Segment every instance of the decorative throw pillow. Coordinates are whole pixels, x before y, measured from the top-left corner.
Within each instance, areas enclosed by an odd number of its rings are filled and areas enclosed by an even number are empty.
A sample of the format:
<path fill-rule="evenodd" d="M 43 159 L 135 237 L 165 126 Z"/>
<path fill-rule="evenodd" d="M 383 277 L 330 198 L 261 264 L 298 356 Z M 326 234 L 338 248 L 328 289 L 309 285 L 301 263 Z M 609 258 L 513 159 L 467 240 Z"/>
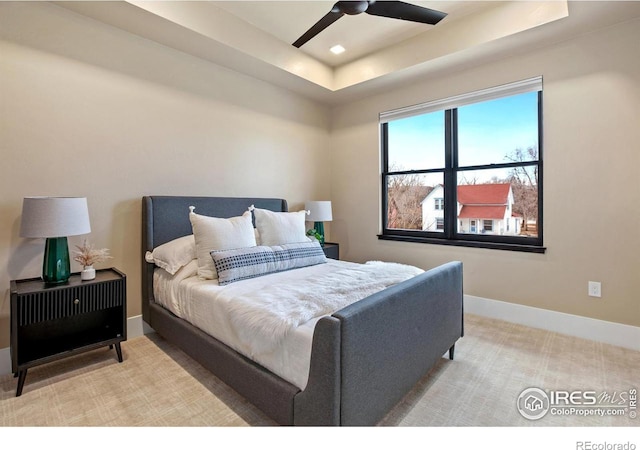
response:
<path fill-rule="evenodd" d="M 253 208 L 253 212 L 255 216 L 256 229 L 258 230 L 260 240 L 259 245 L 266 246 L 270 246 L 304 242 L 308 242 L 311 240 L 306 236 L 305 223 L 307 211 L 303 210 L 298 212 L 275 212 L 263 209 Z"/>
<path fill-rule="evenodd" d="M 248 248 L 218 251 L 212 251 L 211 256 L 217 272 L 219 285 L 225 285 L 237 281 L 253 278 L 269 274 L 323 263 L 327 261 L 323 250 L 318 242 L 307 242 L 303 243 L 286 244 L 279 246 L 259 246 Z"/>
<path fill-rule="evenodd" d="M 192 226 L 195 242 L 198 265 L 198 277 L 205 279 L 217 279 L 217 274 L 210 253 L 212 251 L 256 246 L 256 242 L 251 213 L 247 211 L 241 216 L 226 219 L 199 215 L 193 212 L 195 208 L 191 207 L 189 216 Z"/>
<path fill-rule="evenodd" d="M 180 269 L 196 258 L 196 248 L 194 235 L 188 235 L 173 240 L 154 248 L 152 252 L 146 252 L 145 259 L 148 263 L 153 263 L 173 275 Z"/>

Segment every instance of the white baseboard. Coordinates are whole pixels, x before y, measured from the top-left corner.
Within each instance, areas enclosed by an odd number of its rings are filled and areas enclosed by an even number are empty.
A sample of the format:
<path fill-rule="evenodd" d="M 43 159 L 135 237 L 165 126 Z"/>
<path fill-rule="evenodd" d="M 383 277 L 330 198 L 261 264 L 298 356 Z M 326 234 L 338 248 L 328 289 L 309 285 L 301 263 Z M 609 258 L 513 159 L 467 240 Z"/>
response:
<path fill-rule="evenodd" d="M 138 337 L 153 331 L 142 319 L 141 315 L 127 318 L 127 339 Z M 0 376 L 6 375 L 12 373 L 11 368 L 11 361 L 10 348 L 0 349 Z"/>
<path fill-rule="evenodd" d="M 555 332 L 640 351 L 640 327 L 637 327 L 558 312 L 468 295 L 464 296 L 464 307 L 466 313 L 502 320 L 527 326 Z M 142 319 L 141 315 L 128 318 L 127 323 L 127 338 L 131 339 L 154 331 Z M 0 376 L 11 373 L 11 361 L 9 348 L 0 349 Z"/>
<path fill-rule="evenodd" d="M 481 316 L 498 319 L 527 326 L 546 330 L 630 349 L 640 351 L 640 327 L 611 322 L 516 304 L 478 297 L 465 295 L 464 300 L 465 312 Z"/>
<path fill-rule="evenodd" d="M 142 315 L 138 315 L 127 319 L 127 338 L 130 339 L 141 336 L 144 334 L 146 334 L 155 331 L 145 323 L 142 318 Z"/>
<path fill-rule="evenodd" d="M 10 348 L 6 348 L 0 349 L 0 376 L 6 375 L 11 373 L 11 363 Z"/>

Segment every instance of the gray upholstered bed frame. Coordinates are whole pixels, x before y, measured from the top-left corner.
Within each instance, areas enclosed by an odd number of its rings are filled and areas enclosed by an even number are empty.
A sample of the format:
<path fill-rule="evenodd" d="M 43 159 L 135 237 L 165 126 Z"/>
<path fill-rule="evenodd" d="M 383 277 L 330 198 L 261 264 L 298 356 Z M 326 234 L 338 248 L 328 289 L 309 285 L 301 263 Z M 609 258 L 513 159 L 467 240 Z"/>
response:
<path fill-rule="evenodd" d="M 154 330 L 171 343 L 175 344 L 278 423 L 288 425 L 376 425 L 434 365 L 448 350 L 451 360 L 455 343 L 463 334 L 463 298 L 462 265 L 459 261 L 448 263 L 364 299 L 318 321 L 314 332 L 308 385 L 303 391 L 166 310 L 154 301 L 153 286 L 154 265 L 144 262 L 142 272 L 143 318 Z M 240 216 L 250 205 L 275 211 L 287 211 L 287 202 L 281 199 L 249 198 L 149 196 L 142 199 L 142 253 L 178 237 L 192 233 L 187 207 L 194 205 L 199 214 L 220 217 Z"/>

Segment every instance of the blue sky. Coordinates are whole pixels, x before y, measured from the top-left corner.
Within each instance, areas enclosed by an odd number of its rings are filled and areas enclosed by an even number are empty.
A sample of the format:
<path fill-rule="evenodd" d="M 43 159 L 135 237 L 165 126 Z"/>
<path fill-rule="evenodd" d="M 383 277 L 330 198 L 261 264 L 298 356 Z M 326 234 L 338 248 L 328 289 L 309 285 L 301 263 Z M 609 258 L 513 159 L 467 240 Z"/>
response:
<path fill-rule="evenodd" d="M 458 108 L 459 140 L 459 166 L 507 162 L 505 155 L 517 148 L 525 148 L 537 144 L 537 92 L 532 92 L 464 106 Z M 435 112 L 428 114 L 397 120 L 389 123 L 389 155 L 390 165 L 406 170 L 444 168 L 444 112 Z"/>

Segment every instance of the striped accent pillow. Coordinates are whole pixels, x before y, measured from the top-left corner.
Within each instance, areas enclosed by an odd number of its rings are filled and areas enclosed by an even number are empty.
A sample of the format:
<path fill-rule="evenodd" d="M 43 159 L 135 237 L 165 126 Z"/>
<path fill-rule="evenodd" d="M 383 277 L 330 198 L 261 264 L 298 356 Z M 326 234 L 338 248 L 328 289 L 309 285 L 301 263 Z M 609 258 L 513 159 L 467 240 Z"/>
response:
<path fill-rule="evenodd" d="M 279 245 L 280 246 L 259 246 L 228 250 L 210 251 L 217 272 L 219 285 L 225 285 L 233 282 L 257 277 L 273 273 L 324 263 L 327 261 L 324 251 L 318 242 L 314 241 Z"/>

